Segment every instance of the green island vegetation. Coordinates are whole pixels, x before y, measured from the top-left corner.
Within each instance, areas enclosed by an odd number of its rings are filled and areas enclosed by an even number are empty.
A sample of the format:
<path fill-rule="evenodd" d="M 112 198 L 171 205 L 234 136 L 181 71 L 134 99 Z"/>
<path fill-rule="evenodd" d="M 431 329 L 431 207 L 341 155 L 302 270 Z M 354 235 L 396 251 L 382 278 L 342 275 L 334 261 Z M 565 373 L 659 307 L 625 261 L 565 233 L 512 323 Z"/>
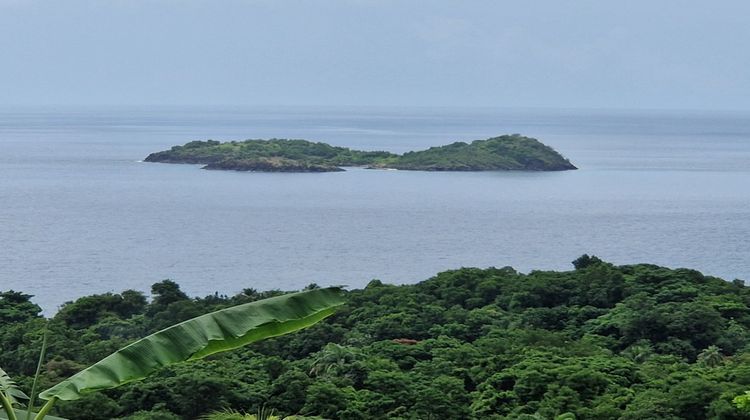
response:
<path fill-rule="evenodd" d="M 515 134 L 474 141 L 470 143 L 458 142 L 421 151 L 414 151 L 399 155 L 383 151 L 360 151 L 319 142 L 280 139 L 221 142 L 213 140 L 203 141 L 193 141 L 181 146 L 174 146 L 170 150 L 153 153 L 144 159 L 148 162 L 203 164 L 205 169 L 270 172 L 322 172 L 343 171 L 342 167 L 362 166 L 373 169 L 387 169 L 437 171 L 497 171 L 504 170 L 555 171 L 577 169 L 570 162 L 553 149 L 532 138 Z"/>
<path fill-rule="evenodd" d="M 144 379 L 94 393 L 80 393 L 77 399 L 57 402 L 50 414 L 71 419 L 217 419 L 268 418 L 295 416 L 335 419 L 750 419 L 750 289 L 739 280 L 729 282 L 688 269 L 672 269 L 646 264 L 617 266 L 586 255 L 575 260 L 573 271 L 536 271 L 524 275 L 511 268 L 465 268 L 443 272 L 418 284 L 395 286 L 373 280 L 363 289 L 346 292 L 332 316 L 298 332 L 261 341 L 189 363 L 172 364 L 156 370 Z M 206 313 L 284 294 L 279 291 L 260 292 L 249 288 L 234 296 L 189 297 L 171 280 L 154 283 L 150 300 L 137 291 L 87 296 L 66 304 L 50 319 L 45 319 L 29 295 L 12 291 L 0 292 L 0 365 L 24 391 L 31 389 L 44 336 L 49 345 L 41 367 L 37 389 L 70 390 L 64 379 L 144 336 Z M 306 290 L 319 290 L 312 284 Z"/>

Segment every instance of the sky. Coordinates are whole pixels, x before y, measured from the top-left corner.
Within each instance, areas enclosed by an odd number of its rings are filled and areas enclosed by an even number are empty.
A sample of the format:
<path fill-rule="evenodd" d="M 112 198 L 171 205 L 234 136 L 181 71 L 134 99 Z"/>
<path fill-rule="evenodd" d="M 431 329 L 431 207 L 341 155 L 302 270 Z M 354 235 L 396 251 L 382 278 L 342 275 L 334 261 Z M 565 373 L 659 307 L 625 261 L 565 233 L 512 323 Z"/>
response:
<path fill-rule="evenodd" d="M 750 110 L 750 1 L 744 0 L 630 0 L 422 1 L 400 0 L 222 0 L 0 0 L 0 105 L 251 105 L 422 106 Z"/>

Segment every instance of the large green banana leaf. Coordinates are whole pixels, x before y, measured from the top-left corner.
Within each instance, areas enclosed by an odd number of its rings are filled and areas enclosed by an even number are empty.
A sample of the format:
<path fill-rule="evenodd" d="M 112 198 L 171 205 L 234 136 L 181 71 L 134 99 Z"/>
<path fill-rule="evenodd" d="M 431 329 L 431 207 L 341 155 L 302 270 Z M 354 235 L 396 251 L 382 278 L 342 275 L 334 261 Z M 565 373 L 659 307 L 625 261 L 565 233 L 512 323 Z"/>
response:
<path fill-rule="evenodd" d="M 344 303 L 343 291 L 337 286 L 289 294 L 231 307 L 191 319 L 162 330 L 129 345 L 40 394 L 41 399 L 74 400 L 89 392 L 117 387 L 125 383 L 141 379 L 162 367 L 180 362 L 199 359 L 212 354 L 236 348 L 260 340 L 285 334 L 310 326 L 332 314 L 336 307 Z"/>

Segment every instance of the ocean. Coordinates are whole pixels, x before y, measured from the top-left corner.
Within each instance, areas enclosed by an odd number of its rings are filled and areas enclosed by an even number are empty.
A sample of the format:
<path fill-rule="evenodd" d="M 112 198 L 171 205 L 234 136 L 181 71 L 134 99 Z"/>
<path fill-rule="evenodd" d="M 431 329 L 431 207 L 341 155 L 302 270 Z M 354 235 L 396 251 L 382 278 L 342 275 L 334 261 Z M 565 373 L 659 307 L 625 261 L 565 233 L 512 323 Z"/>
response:
<path fill-rule="evenodd" d="M 511 266 L 520 271 L 572 269 L 570 262 L 585 252 L 616 264 L 646 263 L 691 268 L 729 280 L 750 278 L 750 114 L 737 112 L 625 111 L 526 109 L 234 107 L 31 107 L 0 109 L 0 290 L 19 290 L 31 295 L 50 314 L 63 303 L 84 295 L 133 289 L 148 292 L 150 285 L 165 278 L 176 280 L 189 295 L 234 294 L 245 288 L 296 290 L 309 284 L 363 286 L 373 279 L 396 284 L 418 282 L 444 270 L 465 267 Z M 199 166 L 142 163 L 147 154 L 193 140 L 240 140 L 250 138 L 300 138 L 360 149 L 400 152 L 514 133 L 535 137 L 556 149 L 581 169 L 576 171 L 536 173 L 518 172 L 440 173 L 354 169 L 336 173 L 247 173 L 201 170 Z"/>

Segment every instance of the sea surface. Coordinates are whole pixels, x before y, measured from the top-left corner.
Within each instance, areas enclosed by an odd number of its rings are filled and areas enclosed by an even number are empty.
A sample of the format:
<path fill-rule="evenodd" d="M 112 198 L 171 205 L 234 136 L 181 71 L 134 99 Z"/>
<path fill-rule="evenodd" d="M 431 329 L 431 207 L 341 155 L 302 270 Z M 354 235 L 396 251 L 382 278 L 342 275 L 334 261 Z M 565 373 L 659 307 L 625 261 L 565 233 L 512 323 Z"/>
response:
<path fill-rule="evenodd" d="M 524 272 L 534 269 L 567 270 L 575 258 L 586 252 L 617 264 L 648 262 L 673 267 L 687 267 L 727 279 L 750 279 L 750 115 L 746 113 L 699 112 L 415 108 L 355 108 L 50 107 L 0 109 L 0 290 L 12 289 L 35 295 L 34 299 L 50 314 L 65 302 L 87 294 L 134 289 L 148 292 L 151 284 L 170 277 L 191 295 L 232 294 L 247 288 L 292 290 L 311 284 L 362 287 L 374 278 L 393 283 L 419 282 L 440 271 L 465 266 L 511 266 Z M 576 171 L 538 173 L 518 172 L 446 173 L 351 169 L 345 172 L 316 174 L 246 173 L 202 170 L 197 166 L 140 162 L 147 154 L 196 139 L 302 138 L 361 149 L 401 152 L 480 138 L 517 133 L 535 137 L 557 149 L 581 169 Z"/>

